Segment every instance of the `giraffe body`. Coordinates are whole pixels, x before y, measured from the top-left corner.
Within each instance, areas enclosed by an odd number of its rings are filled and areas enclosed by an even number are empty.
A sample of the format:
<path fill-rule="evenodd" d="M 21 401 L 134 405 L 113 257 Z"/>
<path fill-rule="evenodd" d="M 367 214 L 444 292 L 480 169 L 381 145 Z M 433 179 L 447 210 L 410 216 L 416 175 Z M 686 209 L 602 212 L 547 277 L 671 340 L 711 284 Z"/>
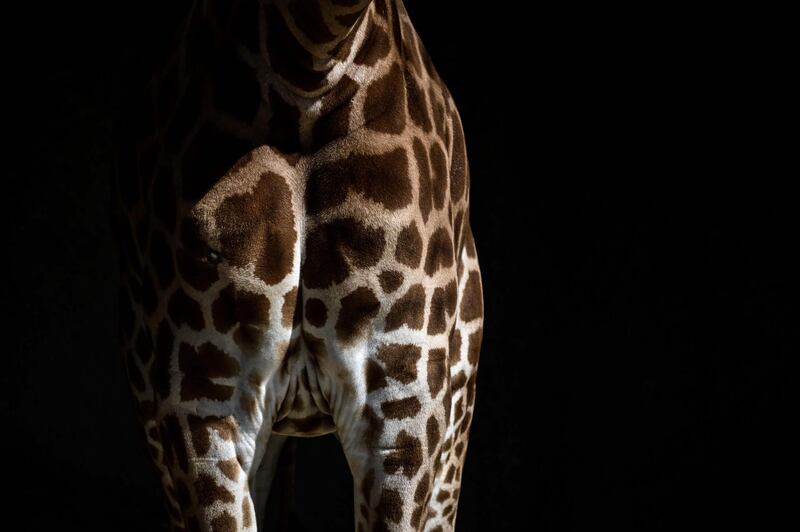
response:
<path fill-rule="evenodd" d="M 182 29 L 181 40 L 153 83 L 142 113 L 134 185 L 121 185 L 124 282 L 121 328 L 128 373 L 152 457 L 160 473 L 174 530 L 256 530 L 260 522 L 277 454 L 286 437 L 337 433 L 353 475 L 358 530 L 452 530 L 474 404 L 483 315 L 480 272 L 468 214 L 469 174 L 462 128 L 454 102 L 432 65 L 400 2 L 348 0 L 309 2 L 243 0 L 221 11 L 215 3 L 197 2 Z"/>

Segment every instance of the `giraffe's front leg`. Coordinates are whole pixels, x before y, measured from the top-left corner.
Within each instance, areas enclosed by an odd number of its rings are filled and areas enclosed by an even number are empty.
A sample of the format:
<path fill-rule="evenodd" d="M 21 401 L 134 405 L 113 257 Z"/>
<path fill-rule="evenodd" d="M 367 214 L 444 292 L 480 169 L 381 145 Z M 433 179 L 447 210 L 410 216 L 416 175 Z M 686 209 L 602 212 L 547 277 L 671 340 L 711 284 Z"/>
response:
<path fill-rule="evenodd" d="M 423 530 L 431 513 L 429 509 L 435 485 L 442 472 L 443 441 L 449 416 L 449 397 L 446 392 L 448 376 L 445 352 L 441 349 L 428 349 L 417 345 L 383 344 L 365 362 L 362 382 L 353 387 L 358 395 L 337 421 L 342 444 L 354 478 L 355 517 L 358 530 L 391 530 L 400 531 Z"/>

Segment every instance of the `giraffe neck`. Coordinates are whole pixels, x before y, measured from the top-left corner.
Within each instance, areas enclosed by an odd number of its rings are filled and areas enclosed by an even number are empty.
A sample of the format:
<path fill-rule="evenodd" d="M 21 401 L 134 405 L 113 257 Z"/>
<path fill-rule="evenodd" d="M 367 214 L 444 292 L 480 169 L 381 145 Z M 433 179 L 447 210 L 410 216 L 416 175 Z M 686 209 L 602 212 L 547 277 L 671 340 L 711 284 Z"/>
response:
<path fill-rule="evenodd" d="M 301 98 L 315 98 L 329 92 L 352 66 L 362 47 L 370 45 L 371 29 L 374 23 L 375 13 L 372 0 L 312 0 L 301 2 L 286 0 L 266 0 L 265 11 L 266 26 L 265 37 L 269 67 L 276 79 L 292 93 Z M 381 1 L 380 6 L 386 5 Z"/>

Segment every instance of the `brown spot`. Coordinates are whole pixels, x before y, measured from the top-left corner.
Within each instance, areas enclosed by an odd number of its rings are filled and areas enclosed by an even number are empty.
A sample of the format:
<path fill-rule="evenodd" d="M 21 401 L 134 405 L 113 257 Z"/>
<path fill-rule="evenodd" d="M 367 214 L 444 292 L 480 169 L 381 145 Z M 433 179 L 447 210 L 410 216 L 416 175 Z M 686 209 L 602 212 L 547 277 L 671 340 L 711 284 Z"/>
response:
<path fill-rule="evenodd" d="M 212 317 L 216 328 L 219 332 L 226 333 L 237 323 L 248 325 L 257 325 L 265 327 L 269 326 L 270 300 L 263 295 L 236 289 L 230 284 L 221 291 L 212 305 Z"/>
<path fill-rule="evenodd" d="M 189 344 L 181 343 L 178 356 L 180 369 L 183 374 L 181 382 L 181 400 L 186 401 L 205 398 L 222 401 L 230 399 L 234 390 L 233 386 L 217 384 L 211 381 L 212 378 L 228 378 L 237 376 L 239 371 L 239 362 L 212 343 L 205 343 L 196 349 Z"/>
<path fill-rule="evenodd" d="M 430 477 L 429 473 L 425 472 L 420 479 L 417 485 L 414 495 L 414 501 L 418 504 L 423 504 L 430 489 Z"/>
<path fill-rule="evenodd" d="M 415 284 L 409 288 L 405 294 L 395 302 L 387 316 L 385 330 L 387 332 L 400 328 L 403 324 L 407 325 L 410 329 L 421 329 L 423 325 L 424 321 L 425 291 L 421 284 Z"/>
<path fill-rule="evenodd" d="M 464 192 L 467 180 L 467 174 L 468 170 L 467 163 L 466 148 L 461 120 L 457 112 L 454 111 L 452 117 L 454 138 L 451 158 L 450 179 L 450 193 L 452 202 L 456 202 L 460 199 Z"/>
<path fill-rule="evenodd" d="M 469 378 L 467 382 L 467 404 L 469 407 L 473 406 L 475 398 L 476 390 L 476 384 L 477 372 L 473 372 Z"/>
<path fill-rule="evenodd" d="M 427 380 L 431 395 L 432 398 L 436 396 L 442 388 L 447 370 L 444 360 L 446 357 L 446 352 L 444 348 L 439 348 L 435 349 L 430 349 L 428 359 L 428 375 Z"/>
<path fill-rule="evenodd" d="M 350 274 L 350 267 L 367 268 L 376 264 L 382 256 L 385 243 L 384 233 L 382 229 L 367 227 L 357 220 L 349 218 L 336 220 L 316 228 L 309 234 L 306 245 L 307 257 L 303 267 L 303 278 L 308 288 L 326 288 L 344 281 Z"/>
<path fill-rule="evenodd" d="M 378 24 L 370 24 L 370 29 L 363 43 L 354 59 L 354 63 L 367 66 L 372 66 L 388 54 L 391 48 L 389 38 L 385 31 Z"/>
<path fill-rule="evenodd" d="M 402 519 L 403 513 L 403 501 L 398 491 L 388 488 L 384 488 L 381 494 L 380 500 L 376 508 L 378 515 L 384 519 L 388 520 L 395 523 L 399 523 Z"/>
<path fill-rule="evenodd" d="M 451 390 L 454 392 L 458 390 L 466 384 L 467 379 L 465 374 L 463 370 L 451 379 Z"/>
<path fill-rule="evenodd" d="M 440 433 L 439 426 L 438 422 L 432 414 L 428 420 L 426 426 L 428 453 L 433 456 L 437 445 L 440 440 Z"/>
<path fill-rule="evenodd" d="M 365 125 L 372 130 L 391 134 L 399 134 L 405 129 L 406 115 L 404 96 L 401 88 L 404 83 L 403 75 L 399 63 L 393 63 L 388 72 L 382 77 L 372 82 L 367 89 L 363 109 Z"/>
<path fill-rule="evenodd" d="M 459 399 L 455 404 L 454 419 L 456 423 L 460 420 L 463 414 L 464 410 L 463 403 L 464 403 L 463 399 Z"/>
<path fill-rule="evenodd" d="M 481 344 L 482 338 L 482 329 L 478 329 L 469 336 L 468 356 L 468 360 L 470 365 L 474 366 L 478 363 Z"/>
<path fill-rule="evenodd" d="M 180 327 L 182 324 L 186 324 L 191 328 L 195 330 L 202 330 L 205 326 L 202 310 L 199 303 L 185 293 L 182 288 L 178 288 L 169 300 L 168 311 L 170 317 L 176 326 Z"/>
<path fill-rule="evenodd" d="M 315 123 L 313 127 L 313 147 L 317 149 L 330 142 L 346 135 L 349 131 L 349 121 L 352 108 L 353 98 L 359 87 L 355 81 L 345 74 L 334 88 L 323 98 L 321 116 Z"/>
<path fill-rule="evenodd" d="M 420 139 L 415 137 L 413 141 L 413 149 L 415 158 L 419 173 L 419 201 L 420 211 L 424 222 L 427 222 L 430 213 L 432 209 L 432 199 L 430 166 L 429 162 L 428 153 L 424 145 Z"/>
<path fill-rule="evenodd" d="M 327 320 L 327 308 L 325 304 L 322 300 L 315 298 L 310 298 L 304 303 L 305 307 L 305 316 L 307 321 L 312 325 L 316 327 L 323 327 Z"/>
<path fill-rule="evenodd" d="M 449 339 L 449 365 L 452 366 L 456 364 L 460 361 L 461 355 L 461 335 L 459 329 L 453 326 Z"/>
<path fill-rule="evenodd" d="M 293 324 L 293 318 L 295 311 L 295 307 L 297 303 L 298 287 L 294 287 L 283 295 L 282 315 L 282 325 L 287 328 L 291 327 Z"/>
<path fill-rule="evenodd" d="M 211 532 L 234 532 L 238 531 L 236 519 L 224 510 L 220 515 L 211 521 Z"/>
<path fill-rule="evenodd" d="M 455 474 L 455 466 L 451 464 L 446 474 L 444 481 L 445 483 L 449 483 L 452 482 L 454 474 Z"/>
<path fill-rule="evenodd" d="M 452 240 L 447 230 L 443 228 L 438 228 L 431 236 L 428 242 L 428 248 L 425 263 L 425 271 L 428 275 L 432 275 L 442 267 L 450 267 L 453 263 L 453 253 Z"/>
<path fill-rule="evenodd" d="M 249 496 L 244 496 L 242 500 L 242 509 L 243 527 L 247 528 L 251 527 L 253 523 L 252 518 L 252 508 Z"/>
<path fill-rule="evenodd" d="M 250 325 L 243 325 L 238 326 L 233 337 L 237 345 L 247 352 L 253 352 L 257 350 L 261 343 L 263 333 L 261 329 Z"/>
<path fill-rule="evenodd" d="M 219 468 L 226 477 L 235 482 L 238 478 L 240 469 L 241 469 L 237 459 L 233 458 L 234 459 L 223 460 L 219 460 L 217 464 Z"/>
<path fill-rule="evenodd" d="M 396 259 L 401 263 L 413 268 L 417 268 L 420 263 L 422 252 L 422 239 L 415 223 L 413 221 L 410 225 L 402 229 L 398 236 L 395 253 Z"/>
<path fill-rule="evenodd" d="M 222 253 L 231 264 L 242 268 L 254 262 L 256 275 L 268 285 L 276 284 L 292 271 L 296 236 L 292 206 L 292 193 L 285 179 L 281 176 L 272 172 L 263 172 L 257 184 L 251 191 L 233 195 L 225 199 L 215 212 L 217 227 L 221 228 L 220 240 Z"/>
<path fill-rule="evenodd" d="M 417 377 L 417 370 L 416 365 L 421 356 L 421 347 L 409 344 L 384 344 L 379 347 L 377 356 L 386 366 L 386 372 L 388 376 L 404 384 L 408 384 L 414 381 Z"/>
<path fill-rule="evenodd" d="M 437 502 L 442 503 L 449 499 L 450 497 L 450 492 L 447 490 L 442 489 L 439 493 L 436 498 Z"/>
<path fill-rule="evenodd" d="M 372 359 L 367 359 L 365 366 L 365 376 L 367 393 L 370 393 L 386 386 L 387 384 L 385 373 L 382 367 Z"/>
<path fill-rule="evenodd" d="M 188 415 L 187 419 L 194 449 L 198 456 L 203 456 L 208 453 L 211 448 L 211 440 L 210 431 L 215 431 L 219 437 L 227 441 L 231 441 L 235 437 L 236 431 L 236 423 L 232 417 L 218 417 L 214 416 L 206 417 L 202 417 L 194 415 Z"/>
<path fill-rule="evenodd" d="M 430 147 L 430 158 L 432 174 L 432 192 L 434 207 L 440 209 L 444 207 L 448 183 L 446 160 L 445 155 L 438 143 L 433 143 Z"/>
<path fill-rule="evenodd" d="M 421 444 L 418 438 L 413 436 L 404 430 L 401 430 L 397 436 L 393 447 L 389 454 L 385 457 L 383 465 L 385 471 L 389 474 L 394 474 L 401 468 L 404 475 L 410 479 L 414 477 L 422 464 L 423 458 Z"/>
<path fill-rule="evenodd" d="M 465 447 L 464 446 L 463 442 L 459 442 L 455 447 L 455 451 L 456 455 L 460 458 L 462 455 Z"/>
<path fill-rule="evenodd" d="M 432 294 L 430 306 L 430 311 L 427 331 L 429 335 L 433 335 L 446 332 L 447 322 L 445 314 L 446 310 L 446 291 L 442 288 L 436 288 Z"/>
<path fill-rule="evenodd" d="M 344 342 L 349 342 L 361 332 L 378 313 L 380 307 L 380 303 L 373 292 L 368 287 L 359 287 L 346 296 L 341 301 L 341 307 L 335 328 L 339 339 Z"/>
<path fill-rule="evenodd" d="M 480 275 L 477 271 L 471 271 L 467 280 L 462 297 L 460 316 L 463 321 L 467 322 L 482 317 L 483 313 L 483 305 L 481 284 Z"/>
<path fill-rule="evenodd" d="M 390 270 L 384 270 L 379 275 L 379 282 L 384 293 L 392 293 L 403 283 L 403 275 L 401 272 Z"/>
<path fill-rule="evenodd" d="M 347 157 L 322 164 L 311 171 L 307 183 L 306 196 L 307 214 L 316 215 L 329 208 L 336 207 L 346 199 L 348 191 L 361 194 L 367 199 L 378 203 L 388 210 L 396 210 L 404 207 L 411 201 L 412 195 L 411 184 L 408 173 L 408 159 L 404 148 L 398 148 L 389 152 L 377 155 L 352 154 Z"/>
<path fill-rule="evenodd" d="M 408 68 L 404 73 L 406 92 L 407 106 L 410 118 L 414 122 L 425 132 L 431 132 L 432 126 L 428 113 L 427 98 L 426 93 L 419 85 L 412 72 Z M 413 52 L 409 56 L 416 56 Z"/>
<path fill-rule="evenodd" d="M 418 398 L 413 396 L 401 399 L 385 401 L 381 403 L 381 409 L 385 417 L 389 419 L 404 419 L 415 416 L 421 410 L 421 405 Z"/>

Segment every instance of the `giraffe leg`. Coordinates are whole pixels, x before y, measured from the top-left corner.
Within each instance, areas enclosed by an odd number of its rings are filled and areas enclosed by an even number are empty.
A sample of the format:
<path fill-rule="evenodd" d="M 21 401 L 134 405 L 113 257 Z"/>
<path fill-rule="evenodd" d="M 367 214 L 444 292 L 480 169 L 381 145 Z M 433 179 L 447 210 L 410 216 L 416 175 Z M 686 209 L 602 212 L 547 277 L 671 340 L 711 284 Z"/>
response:
<path fill-rule="evenodd" d="M 265 512 L 271 488 L 275 479 L 279 466 L 279 460 L 288 437 L 277 434 L 272 434 L 269 438 L 264 455 L 256 473 L 252 490 L 254 503 L 258 526 L 258 530 L 264 529 Z"/>
<path fill-rule="evenodd" d="M 366 391 L 366 397 L 356 397 L 336 415 L 340 439 L 354 479 L 355 519 L 358 530 L 415 531 L 424 529 L 435 480 L 440 476 L 442 465 L 442 438 L 446 431 L 449 401 L 447 391 L 447 361 L 443 350 L 427 350 L 420 347 L 393 345 L 381 347 L 365 361 L 364 381 L 351 388 Z M 419 361 L 418 353 L 425 353 L 426 361 Z"/>

